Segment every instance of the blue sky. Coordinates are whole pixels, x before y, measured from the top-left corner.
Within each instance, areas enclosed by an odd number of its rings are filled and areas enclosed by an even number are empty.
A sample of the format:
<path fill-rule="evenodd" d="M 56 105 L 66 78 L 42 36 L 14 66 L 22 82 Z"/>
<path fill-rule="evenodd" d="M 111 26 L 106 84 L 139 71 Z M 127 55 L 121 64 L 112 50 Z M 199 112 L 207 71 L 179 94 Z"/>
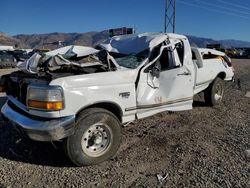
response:
<path fill-rule="evenodd" d="M 107 0 L 103 1 L 99 0 L 0 0 L 0 31 L 4 32 L 10 35 L 21 34 L 46 33 L 55 32 L 76 32 L 101 31 L 110 28 L 115 28 L 125 26 L 132 27 L 135 25 L 137 32 L 154 31 L 163 31 L 164 5 L 166 0 Z M 250 41 L 250 1 L 242 0 L 177 0 L 176 32 L 179 33 L 216 39 L 236 39 Z"/>

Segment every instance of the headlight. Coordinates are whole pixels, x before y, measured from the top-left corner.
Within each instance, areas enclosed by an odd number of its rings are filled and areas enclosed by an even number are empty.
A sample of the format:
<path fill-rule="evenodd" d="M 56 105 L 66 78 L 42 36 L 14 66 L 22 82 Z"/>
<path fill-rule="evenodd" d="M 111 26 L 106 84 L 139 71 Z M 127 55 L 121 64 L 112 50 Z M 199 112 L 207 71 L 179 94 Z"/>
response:
<path fill-rule="evenodd" d="M 44 110 L 52 111 L 55 110 L 60 110 L 64 109 L 64 104 L 63 89 L 59 86 L 41 86 L 31 85 L 28 87 L 27 94 L 27 106 L 30 108 Z"/>

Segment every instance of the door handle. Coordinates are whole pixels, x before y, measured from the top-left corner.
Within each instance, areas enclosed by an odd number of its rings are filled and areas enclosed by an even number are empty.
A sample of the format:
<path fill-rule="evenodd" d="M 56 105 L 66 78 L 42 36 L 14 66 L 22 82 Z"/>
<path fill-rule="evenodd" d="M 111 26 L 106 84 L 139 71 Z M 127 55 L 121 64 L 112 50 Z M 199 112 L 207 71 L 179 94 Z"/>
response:
<path fill-rule="evenodd" d="M 177 76 L 183 75 L 188 76 L 186 75 L 190 75 L 192 74 L 188 72 L 184 72 L 176 75 L 179 75 Z"/>

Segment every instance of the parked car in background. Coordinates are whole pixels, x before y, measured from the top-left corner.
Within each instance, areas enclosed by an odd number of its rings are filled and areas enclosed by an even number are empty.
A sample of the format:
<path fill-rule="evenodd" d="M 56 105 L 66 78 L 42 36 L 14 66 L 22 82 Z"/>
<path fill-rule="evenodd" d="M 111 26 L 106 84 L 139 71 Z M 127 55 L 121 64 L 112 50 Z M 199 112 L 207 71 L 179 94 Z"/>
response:
<path fill-rule="evenodd" d="M 234 49 L 236 52 L 236 57 L 238 58 L 242 58 L 244 55 L 244 49 L 242 48 L 243 49 L 239 48 L 234 48 Z"/>
<path fill-rule="evenodd" d="M 248 58 L 250 58 L 250 48 L 244 48 L 243 57 Z"/>
<path fill-rule="evenodd" d="M 237 56 L 237 51 L 234 49 L 226 48 L 228 49 L 224 48 L 217 48 L 219 49 L 215 49 L 217 50 L 225 53 L 228 57 L 233 58 Z"/>
<path fill-rule="evenodd" d="M 9 53 L 9 51 L 0 51 L 0 68 L 12 68 L 16 67 L 17 63 L 17 61 L 14 56 Z"/>
<path fill-rule="evenodd" d="M 207 48 L 217 50 L 225 53 L 228 57 L 232 58 L 240 56 L 239 55 L 239 54 L 237 50 L 233 48 L 224 48 L 220 45 L 222 44 L 207 44 Z"/>
<path fill-rule="evenodd" d="M 17 49 L 13 51 L 8 52 L 12 55 L 13 55 L 17 62 L 22 61 L 23 61 L 30 58 L 34 52 L 28 52 L 24 50 L 18 49 Z"/>

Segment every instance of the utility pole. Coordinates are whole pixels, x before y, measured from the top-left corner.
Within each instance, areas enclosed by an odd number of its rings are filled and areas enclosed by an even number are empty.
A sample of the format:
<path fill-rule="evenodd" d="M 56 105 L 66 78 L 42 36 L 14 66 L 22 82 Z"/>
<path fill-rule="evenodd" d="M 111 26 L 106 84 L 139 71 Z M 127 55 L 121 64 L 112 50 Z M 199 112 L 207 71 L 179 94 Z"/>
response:
<path fill-rule="evenodd" d="M 171 32 L 175 33 L 176 29 L 176 0 L 165 0 L 165 5 L 164 22 L 164 30 L 165 34 L 170 28 L 170 32 Z"/>

